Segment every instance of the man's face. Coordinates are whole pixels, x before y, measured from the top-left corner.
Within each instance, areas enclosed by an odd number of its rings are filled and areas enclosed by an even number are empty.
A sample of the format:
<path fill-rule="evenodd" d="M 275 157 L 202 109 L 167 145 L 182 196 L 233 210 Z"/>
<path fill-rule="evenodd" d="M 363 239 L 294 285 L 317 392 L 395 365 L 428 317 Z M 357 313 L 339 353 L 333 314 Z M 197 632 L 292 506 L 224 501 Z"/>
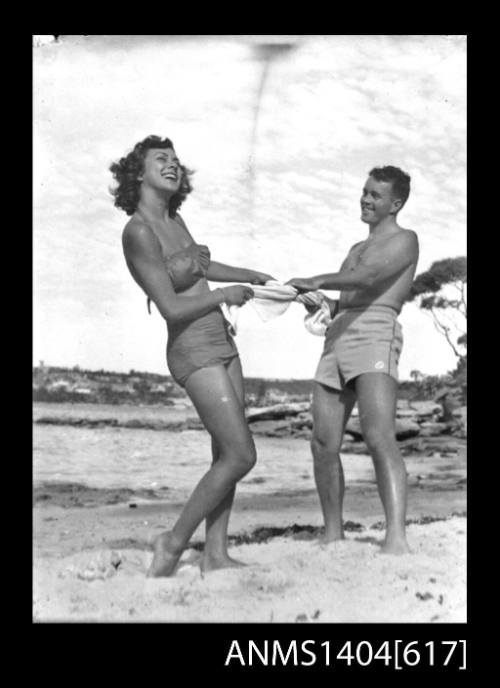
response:
<path fill-rule="evenodd" d="M 179 161 L 174 150 L 170 148 L 165 149 L 161 148 L 152 148 L 147 151 L 144 162 L 144 168 L 142 176 L 142 180 L 143 184 L 174 193 L 178 191 L 181 182 L 182 172 Z"/>
<path fill-rule="evenodd" d="M 361 207 L 361 221 L 371 224 L 376 224 L 392 214 L 395 214 L 400 208 L 402 204 L 400 199 L 396 199 L 393 195 L 392 182 L 376 181 L 371 175 L 367 180 L 363 189 L 360 201 Z"/>

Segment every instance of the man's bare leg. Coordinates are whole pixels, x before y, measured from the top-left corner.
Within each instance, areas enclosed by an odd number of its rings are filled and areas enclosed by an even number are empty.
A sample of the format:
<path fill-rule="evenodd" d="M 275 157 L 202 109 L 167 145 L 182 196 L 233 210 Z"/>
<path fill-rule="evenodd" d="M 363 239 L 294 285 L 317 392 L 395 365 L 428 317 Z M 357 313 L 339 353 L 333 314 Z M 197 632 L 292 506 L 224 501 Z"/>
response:
<path fill-rule="evenodd" d="M 396 554 L 409 552 L 405 531 L 405 525 L 407 501 L 407 475 L 405 465 L 397 444 L 395 434 L 395 422 L 397 382 L 386 373 L 365 373 L 356 378 L 355 385 L 358 401 L 359 415 L 363 435 L 373 459 L 378 487 L 386 518 L 386 534 L 382 549 L 384 553 Z"/>
<path fill-rule="evenodd" d="M 244 566 L 245 564 L 229 556 L 228 551 L 228 526 L 236 489 L 235 486 L 206 518 L 206 534 L 204 552 L 200 567 L 203 572 L 230 567 Z M 235 357 L 227 367 L 228 373 L 244 413 L 244 384 L 240 359 Z M 220 459 L 220 450 L 216 442 L 212 437 L 212 449 L 213 465 Z"/>
<path fill-rule="evenodd" d="M 221 365 L 196 370 L 187 380 L 186 389 L 198 412 L 201 420 L 219 448 L 219 458 L 199 482 L 185 506 L 171 532 L 162 533 L 155 541 L 153 559 L 148 575 L 152 577 L 172 575 L 180 557 L 197 527 L 229 494 L 241 478 L 250 471 L 256 461 L 255 448 L 242 407 L 226 369 Z"/>
<path fill-rule="evenodd" d="M 344 431 L 355 401 L 355 394 L 348 389 L 342 391 L 327 387 L 316 382 L 314 384 L 312 409 L 313 415 L 313 433 L 311 443 L 314 465 L 314 476 L 323 514 L 325 525 L 323 542 L 327 543 L 344 538 L 342 516 L 344 489 L 344 476 L 340 456 L 340 452 Z"/>

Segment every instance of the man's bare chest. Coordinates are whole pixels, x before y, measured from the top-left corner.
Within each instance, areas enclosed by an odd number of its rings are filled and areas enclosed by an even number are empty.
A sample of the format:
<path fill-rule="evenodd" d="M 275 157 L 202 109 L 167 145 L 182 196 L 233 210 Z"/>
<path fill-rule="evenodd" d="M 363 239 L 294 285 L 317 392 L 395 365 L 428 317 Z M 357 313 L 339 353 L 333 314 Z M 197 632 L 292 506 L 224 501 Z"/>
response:
<path fill-rule="evenodd" d="M 355 270 L 363 261 L 380 255 L 387 248 L 387 241 L 379 239 L 368 239 L 354 245 L 350 250 L 342 266 L 342 269 L 351 270 Z"/>
<path fill-rule="evenodd" d="M 342 265 L 341 269 L 346 270 L 354 270 L 358 266 L 362 259 L 366 251 L 366 242 L 361 242 L 353 246 L 350 250 Z"/>

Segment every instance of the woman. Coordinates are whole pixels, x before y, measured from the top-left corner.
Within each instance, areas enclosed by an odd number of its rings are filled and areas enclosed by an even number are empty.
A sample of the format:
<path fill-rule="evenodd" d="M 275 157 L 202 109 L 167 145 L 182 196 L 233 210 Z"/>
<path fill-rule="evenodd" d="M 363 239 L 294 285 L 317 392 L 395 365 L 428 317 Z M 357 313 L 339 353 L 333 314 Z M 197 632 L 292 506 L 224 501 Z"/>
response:
<path fill-rule="evenodd" d="M 213 465 L 199 482 L 171 531 L 161 533 L 154 543 L 154 554 L 148 576 L 156 577 L 172 575 L 184 549 L 201 521 L 206 518 L 206 541 L 201 567 L 203 571 L 238 565 L 227 553 L 227 529 L 237 482 L 251 470 L 256 460 L 255 446 L 244 414 L 244 392 L 241 365 L 237 350 L 220 307 L 222 303 L 241 306 L 254 295 L 251 288 L 240 284 L 210 290 L 207 281 L 264 283 L 273 277 L 250 269 L 235 268 L 212 261 L 207 247 L 196 244 L 177 211 L 191 189 L 190 172 L 180 164 L 171 141 L 150 135 L 135 146 L 132 152 L 109 167 L 119 185 L 113 192 L 116 206 L 132 216 L 123 231 L 123 249 L 128 267 L 134 279 L 156 305 L 168 325 L 167 362 L 173 378 L 185 388 L 212 440 Z"/>

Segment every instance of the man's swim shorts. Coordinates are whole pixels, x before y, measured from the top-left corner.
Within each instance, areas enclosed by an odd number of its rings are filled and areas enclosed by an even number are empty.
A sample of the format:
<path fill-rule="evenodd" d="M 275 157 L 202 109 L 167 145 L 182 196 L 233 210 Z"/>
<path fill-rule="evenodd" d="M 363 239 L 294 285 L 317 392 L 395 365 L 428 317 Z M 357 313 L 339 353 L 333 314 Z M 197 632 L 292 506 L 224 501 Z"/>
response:
<path fill-rule="evenodd" d="M 335 317 L 326 330 L 324 349 L 314 377 L 315 381 L 332 388 L 342 390 L 353 379 L 363 373 L 386 373 L 398 380 L 398 365 L 403 343 L 402 330 L 397 318 L 398 314 L 396 310 L 388 306 L 374 305 L 370 307 L 342 309 Z"/>

